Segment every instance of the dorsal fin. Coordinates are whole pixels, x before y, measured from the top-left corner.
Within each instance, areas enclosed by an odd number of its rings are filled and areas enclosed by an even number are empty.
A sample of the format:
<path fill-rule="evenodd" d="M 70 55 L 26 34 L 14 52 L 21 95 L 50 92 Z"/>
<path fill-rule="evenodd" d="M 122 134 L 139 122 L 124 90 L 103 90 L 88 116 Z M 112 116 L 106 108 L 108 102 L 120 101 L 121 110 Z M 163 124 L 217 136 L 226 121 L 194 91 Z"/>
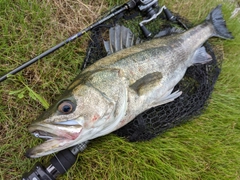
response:
<path fill-rule="evenodd" d="M 104 46 L 107 53 L 109 55 L 121 50 L 135 45 L 141 43 L 145 41 L 143 40 L 138 37 L 134 36 L 134 35 L 130 29 L 123 26 L 117 25 L 109 29 L 109 41 L 104 41 Z M 174 27 L 172 28 L 169 27 L 160 31 L 159 33 L 154 36 L 154 38 L 157 38 L 173 34 L 176 34 L 184 32 L 184 30 L 177 28 Z"/>
<path fill-rule="evenodd" d="M 153 37 L 156 38 L 158 38 L 174 34 L 177 34 L 185 32 L 185 30 L 179 28 L 173 27 L 169 27 L 167 28 L 166 28 L 162 30 L 157 34 Z"/>
<path fill-rule="evenodd" d="M 116 52 L 129 47 L 133 46 L 142 42 L 144 41 L 139 38 L 134 36 L 134 35 L 130 29 L 124 26 L 117 25 L 109 29 L 109 41 L 104 41 L 104 45 L 105 49 L 108 54 L 109 55 Z"/>

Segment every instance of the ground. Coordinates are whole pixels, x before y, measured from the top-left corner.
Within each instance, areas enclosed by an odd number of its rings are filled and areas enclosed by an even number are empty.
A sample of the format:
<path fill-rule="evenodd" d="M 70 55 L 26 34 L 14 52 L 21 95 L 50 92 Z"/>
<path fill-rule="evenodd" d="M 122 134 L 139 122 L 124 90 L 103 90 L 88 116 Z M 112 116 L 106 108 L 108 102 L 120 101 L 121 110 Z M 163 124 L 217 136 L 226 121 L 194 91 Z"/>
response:
<path fill-rule="evenodd" d="M 240 179 L 240 96 L 240 72 L 240 56 L 239 52 L 240 42 L 240 14 L 230 18 L 239 1 L 227 1 L 221 0 L 207 1 L 187 0 L 183 1 L 173 0 L 171 1 L 160 1 L 160 5 L 165 5 L 170 9 L 188 19 L 194 24 L 201 23 L 210 11 L 218 4 L 223 4 L 223 11 L 228 27 L 235 37 L 235 40 L 215 40 L 214 44 L 222 50 L 224 57 L 221 73 L 216 85 L 208 106 L 202 115 L 193 119 L 189 122 L 170 130 L 153 140 L 146 142 L 131 143 L 112 134 L 92 141 L 84 152 L 78 156 L 77 163 L 63 176 L 58 179 L 127 179 L 131 180 L 144 179 L 228 179 L 235 180 Z M 88 36 L 86 35 L 33 65 L 6 81 L 0 83 L 0 155 L 1 159 L 0 168 L 0 179 L 20 179 L 21 175 L 32 168 L 35 162 L 40 161 L 46 166 L 51 156 L 35 159 L 29 159 L 24 156 L 26 149 L 41 142 L 29 134 L 27 127 L 67 86 L 76 75 L 80 72 L 79 67 L 83 61 L 87 44 Z M 25 0 L 13 1 L 1 0 L 0 5 L 0 75 L 5 73 L 69 37 L 95 21 L 102 13 L 125 1 L 91 1 L 55 0 L 49 1 Z"/>

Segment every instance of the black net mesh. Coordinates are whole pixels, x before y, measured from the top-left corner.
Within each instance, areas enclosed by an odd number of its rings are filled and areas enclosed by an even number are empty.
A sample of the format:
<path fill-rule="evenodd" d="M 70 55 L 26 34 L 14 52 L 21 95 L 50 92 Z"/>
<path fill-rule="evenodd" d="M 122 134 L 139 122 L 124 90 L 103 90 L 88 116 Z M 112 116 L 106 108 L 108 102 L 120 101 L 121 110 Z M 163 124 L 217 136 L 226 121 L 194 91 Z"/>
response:
<path fill-rule="evenodd" d="M 139 141 L 148 140 L 156 136 L 170 128 L 185 122 L 192 118 L 194 116 L 199 115 L 207 104 L 207 101 L 214 87 L 216 81 L 220 72 L 221 56 L 216 58 L 212 46 L 206 42 L 205 47 L 214 60 L 209 63 L 204 65 L 196 65 L 189 68 L 188 69 L 183 79 L 176 85 L 175 90 L 180 90 L 184 93 L 172 102 L 156 107 L 150 109 L 137 116 L 134 120 L 115 132 L 118 136 L 125 137 L 130 141 Z M 131 29 L 135 35 L 145 39 L 139 29 L 138 22 L 143 18 L 135 11 L 130 12 L 132 13 L 127 12 L 118 16 L 102 25 L 94 29 L 91 33 L 91 39 L 89 43 L 85 60 L 82 69 L 86 68 L 89 65 L 107 55 L 103 44 L 103 40 L 107 40 L 108 34 L 108 29 L 116 24 L 121 24 Z M 160 31 L 172 26 L 182 28 L 182 26 L 178 24 L 167 21 L 165 17 L 162 16 L 152 22 L 147 27 L 153 34 L 157 34 Z M 183 18 L 177 15 L 176 16 L 189 27 L 189 23 Z"/>

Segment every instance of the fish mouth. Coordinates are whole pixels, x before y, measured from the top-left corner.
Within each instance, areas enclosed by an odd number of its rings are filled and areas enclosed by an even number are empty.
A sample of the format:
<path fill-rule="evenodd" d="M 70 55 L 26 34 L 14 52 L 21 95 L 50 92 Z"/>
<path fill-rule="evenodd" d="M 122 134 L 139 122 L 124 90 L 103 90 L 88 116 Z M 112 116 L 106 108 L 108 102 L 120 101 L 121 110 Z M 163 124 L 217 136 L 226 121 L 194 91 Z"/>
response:
<path fill-rule="evenodd" d="M 64 123 L 35 123 L 31 125 L 28 127 L 30 133 L 32 133 L 35 137 L 40 138 L 45 140 L 43 143 L 37 146 L 27 150 L 26 154 L 25 155 L 30 158 L 35 158 L 51 154 L 55 152 L 57 152 L 72 146 L 74 145 L 75 141 L 81 133 L 82 129 L 82 125 L 76 124 L 67 125 Z"/>
<path fill-rule="evenodd" d="M 40 130 L 35 130 L 37 131 L 32 132 L 33 135 L 38 138 L 47 139 L 53 139 L 51 138 L 56 137 L 56 135 L 51 133 Z"/>

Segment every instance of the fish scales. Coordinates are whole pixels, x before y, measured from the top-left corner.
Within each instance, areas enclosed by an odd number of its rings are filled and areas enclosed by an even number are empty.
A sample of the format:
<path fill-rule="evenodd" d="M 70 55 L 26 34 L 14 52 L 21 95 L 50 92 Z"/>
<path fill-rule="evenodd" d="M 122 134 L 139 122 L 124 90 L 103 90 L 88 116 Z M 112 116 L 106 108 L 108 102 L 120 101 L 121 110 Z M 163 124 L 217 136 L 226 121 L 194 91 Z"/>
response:
<path fill-rule="evenodd" d="M 217 6 L 208 16 L 205 22 L 183 33 L 160 38 L 156 38 L 121 50 L 124 45 L 120 44 L 115 41 L 117 39 L 127 43 L 126 48 L 133 43 L 134 37 L 129 29 L 121 26 L 117 26 L 110 30 L 110 42 L 104 42 L 108 48 L 115 51 L 120 50 L 98 61 L 79 74 L 59 99 L 57 103 L 54 104 L 44 113 L 29 127 L 29 131 L 36 136 L 47 139 L 44 143 L 28 150 L 26 155 L 29 157 L 38 157 L 53 153 L 75 145 L 110 133 L 125 125 L 138 115 L 149 108 L 173 101 L 182 94 L 178 91 L 173 92 L 174 87 L 183 77 L 188 67 L 194 64 L 200 63 L 203 64 L 211 61 L 211 57 L 202 46 L 204 42 L 213 36 L 229 39 L 233 38 L 227 28 L 221 12 L 221 6 Z M 131 44 L 128 39 L 120 39 L 124 37 L 131 37 Z M 122 37 L 122 33 L 127 34 Z M 110 45 L 115 43 L 115 46 Z"/>

